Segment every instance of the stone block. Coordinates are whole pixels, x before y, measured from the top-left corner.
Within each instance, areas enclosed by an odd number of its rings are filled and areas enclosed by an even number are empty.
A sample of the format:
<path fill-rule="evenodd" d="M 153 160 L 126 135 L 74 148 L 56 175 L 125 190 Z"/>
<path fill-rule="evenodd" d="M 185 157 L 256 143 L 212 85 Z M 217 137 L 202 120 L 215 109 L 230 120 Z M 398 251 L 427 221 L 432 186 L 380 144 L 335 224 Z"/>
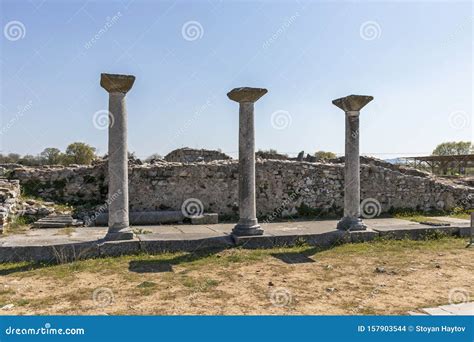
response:
<path fill-rule="evenodd" d="M 135 211 L 129 213 L 129 220 L 130 224 L 138 226 L 143 225 L 151 225 L 158 224 L 175 223 L 182 222 L 185 217 L 184 216 L 181 211 Z M 97 216 L 95 220 L 95 226 L 108 226 L 108 213 L 102 213 Z"/>
<path fill-rule="evenodd" d="M 67 243 L 55 245 L 48 245 L 16 246 L 4 246 L 0 247 L 0 262 L 15 262 L 30 261 L 54 263 L 65 263 L 99 256 L 99 250 L 96 242 L 91 242 L 89 243 Z"/>
<path fill-rule="evenodd" d="M 111 241 L 102 242 L 98 245 L 99 249 L 99 253 L 101 257 L 108 257 L 126 255 L 136 254 L 140 252 L 140 242 L 138 238 L 134 238 L 133 240 L 129 240 Z"/>
<path fill-rule="evenodd" d="M 357 243 L 371 241 L 375 239 L 380 236 L 379 232 L 375 231 L 371 229 L 368 229 L 364 231 L 353 231 L 349 232 L 350 237 L 350 241 L 353 243 Z"/>
<path fill-rule="evenodd" d="M 203 236 L 203 234 L 146 234 L 139 236 L 140 240 L 140 247 L 143 252 L 153 254 L 157 254 L 165 252 L 174 252 L 178 251 L 191 252 L 210 249 L 225 249 L 234 246 L 231 236 L 226 235 L 212 236 Z"/>
<path fill-rule="evenodd" d="M 194 225 L 215 224 L 219 223 L 218 222 L 218 214 L 216 213 L 208 213 L 200 216 L 191 217 L 191 223 Z"/>

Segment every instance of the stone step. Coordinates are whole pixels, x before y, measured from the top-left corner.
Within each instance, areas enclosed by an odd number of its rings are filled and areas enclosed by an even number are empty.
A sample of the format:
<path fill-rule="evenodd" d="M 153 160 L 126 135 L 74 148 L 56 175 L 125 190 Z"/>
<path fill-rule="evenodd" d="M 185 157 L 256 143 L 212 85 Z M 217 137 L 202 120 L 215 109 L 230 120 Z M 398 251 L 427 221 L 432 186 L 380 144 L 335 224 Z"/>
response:
<path fill-rule="evenodd" d="M 82 226 L 83 222 L 75 219 L 69 215 L 51 215 L 40 219 L 34 223 L 33 222 L 33 227 L 38 228 L 62 228 L 74 226 Z"/>
<path fill-rule="evenodd" d="M 74 219 L 70 218 L 43 218 L 37 221 L 41 222 L 74 222 Z"/>
<path fill-rule="evenodd" d="M 38 228 L 56 228 L 73 227 L 82 226 L 83 223 L 80 221 L 76 221 L 71 223 L 63 222 L 42 222 L 36 221 L 38 222 L 33 223 L 33 227 Z"/>
<path fill-rule="evenodd" d="M 38 228 L 64 228 L 68 226 L 68 224 L 67 223 L 55 222 L 41 223 L 43 222 L 35 222 L 34 224 L 33 222 L 33 227 Z"/>

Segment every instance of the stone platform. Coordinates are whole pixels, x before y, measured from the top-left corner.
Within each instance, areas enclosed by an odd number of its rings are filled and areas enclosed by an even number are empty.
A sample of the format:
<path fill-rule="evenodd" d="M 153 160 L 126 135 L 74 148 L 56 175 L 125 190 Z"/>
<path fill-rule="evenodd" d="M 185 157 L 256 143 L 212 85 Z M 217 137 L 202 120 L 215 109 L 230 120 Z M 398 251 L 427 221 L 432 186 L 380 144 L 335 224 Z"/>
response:
<path fill-rule="evenodd" d="M 356 232 L 345 232 L 336 230 L 337 220 L 309 221 L 298 221 L 261 224 L 266 233 L 262 236 L 238 237 L 230 235 L 234 224 L 137 226 L 132 227 L 137 235 L 134 240 L 107 242 L 102 241 L 107 231 L 107 227 L 93 227 L 58 229 L 32 229 L 23 234 L 0 236 L 0 262 L 36 261 L 53 262 L 64 262 L 86 258 L 141 253 L 157 253 L 182 251 L 191 252 L 206 249 L 221 249 L 239 246 L 246 248 L 268 248 L 280 246 L 291 246 L 304 243 L 314 246 L 325 248 L 341 243 L 369 241 L 377 237 L 400 239 L 404 238 L 417 239 L 441 232 L 450 235 L 467 237 L 470 233 L 470 224 L 468 220 L 462 220 L 445 217 L 436 219 L 449 222 L 449 226 L 431 226 L 394 218 L 364 220 L 369 230 Z"/>
<path fill-rule="evenodd" d="M 460 316 L 458 315 L 465 316 L 474 316 L 474 302 L 467 302 L 463 303 L 444 305 L 436 307 L 428 308 L 424 308 L 418 311 L 411 311 L 407 313 L 410 315 L 417 316 L 421 315 L 442 316 L 453 316 L 451 315 Z"/>

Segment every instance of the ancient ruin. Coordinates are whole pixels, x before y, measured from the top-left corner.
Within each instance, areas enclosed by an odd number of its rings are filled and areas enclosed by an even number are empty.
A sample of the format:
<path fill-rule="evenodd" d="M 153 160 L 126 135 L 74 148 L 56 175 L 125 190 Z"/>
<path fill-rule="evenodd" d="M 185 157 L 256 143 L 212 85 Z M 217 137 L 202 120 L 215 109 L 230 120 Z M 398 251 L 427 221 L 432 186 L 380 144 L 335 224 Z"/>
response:
<path fill-rule="evenodd" d="M 167 154 L 164 158 L 165 161 L 172 162 L 192 163 L 193 162 L 209 162 L 217 160 L 228 160 L 232 158 L 220 151 L 216 151 L 201 149 L 194 149 L 185 147 L 185 148 L 176 149 Z"/>
<path fill-rule="evenodd" d="M 344 111 L 346 116 L 345 121 L 345 161 L 344 184 L 344 216 L 338 225 L 338 229 L 355 231 L 360 230 L 364 230 L 368 227 L 361 221 L 360 202 L 360 174 L 359 139 L 359 120 L 360 110 L 368 103 L 374 99 L 370 96 L 351 95 L 346 97 L 334 100 L 332 103 Z"/>
<path fill-rule="evenodd" d="M 262 235 L 263 231 L 258 224 L 256 212 L 255 177 L 255 141 L 254 118 L 254 103 L 268 92 L 266 89 L 258 88 L 237 88 L 226 94 L 230 99 L 239 103 L 239 221 L 232 232 L 236 235 Z"/>
<path fill-rule="evenodd" d="M 108 185 L 109 207 L 109 229 L 106 240 L 124 240 L 133 238 L 133 234 L 129 226 L 128 174 L 127 124 L 127 114 L 125 102 L 126 93 L 131 89 L 135 80 L 135 76 L 105 74 L 101 74 L 100 84 L 109 94 L 109 114 L 108 169 L 109 181 Z"/>
<path fill-rule="evenodd" d="M 319 161 L 301 152 L 296 159 L 275 153 L 255 152 L 254 103 L 268 91 L 260 88 L 236 88 L 228 93 L 229 99 L 239 103 L 239 159 L 235 160 L 221 152 L 183 148 L 171 152 L 163 159 L 152 160 L 148 163 L 130 162 L 127 156 L 127 115 L 125 97 L 135 81 L 134 76 L 101 74 L 101 85 L 109 94 L 109 145 L 108 158 L 88 166 L 81 165 L 29 167 L 13 164 L 1 165 L 0 171 L 5 178 L 0 183 L 0 210 L 3 228 L 13 216 L 28 215 L 32 219 L 41 219 L 35 227 L 64 226 L 69 222 L 91 226 L 109 225 L 105 240 L 129 240 L 135 238 L 130 226 L 130 219 L 136 225 L 149 225 L 171 223 L 216 224 L 218 215 L 224 220 L 238 221 L 231 233 L 235 238 L 257 236 L 264 233 L 266 225 L 277 219 L 306 217 L 326 219 L 340 218 L 337 228 L 342 232 L 366 231 L 367 226 L 362 220 L 401 210 L 412 210 L 424 212 L 441 211 L 448 212 L 456 208 L 469 209 L 474 206 L 474 189 L 470 186 L 439 178 L 426 172 L 359 155 L 359 111 L 374 98 L 370 96 L 352 95 L 332 101 L 346 114 L 345 143 L 345 157 Z M 55 209 L 56 204 L 75 205 L 74 220 L 70 210 Z M 184 212 L 182 207 L 190 200 L 197 215 Z M 26 195 L 47 202 L 23 201 L 19 196 L 21 190 Z"/>

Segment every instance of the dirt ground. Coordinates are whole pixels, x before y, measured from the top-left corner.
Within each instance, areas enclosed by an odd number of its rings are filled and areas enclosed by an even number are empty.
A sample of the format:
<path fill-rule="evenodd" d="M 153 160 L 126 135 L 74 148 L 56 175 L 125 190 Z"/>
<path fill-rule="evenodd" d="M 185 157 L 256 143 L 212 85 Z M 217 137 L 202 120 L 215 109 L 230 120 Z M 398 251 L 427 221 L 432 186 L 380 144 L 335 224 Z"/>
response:
<path fill-rule="evenodd" d="M 283 315 L 372 314 L 405 314 L 410 310 L 456 302 L 472 300 L 474 291 L 474 248 L 465 248 L 467 240 L 444 237 L 438 240 L 420 241 L 384 241 L 345 245 L 322 251 L 305 246 L 284 249 L 256 250 L 231 249 L 211 253 L 189 254 L 141 255 L 79 261 L 64 265 L 0 264 L 0 314 L 55 314 L 184 315 L 222 315 L 279 314 Z"/>

